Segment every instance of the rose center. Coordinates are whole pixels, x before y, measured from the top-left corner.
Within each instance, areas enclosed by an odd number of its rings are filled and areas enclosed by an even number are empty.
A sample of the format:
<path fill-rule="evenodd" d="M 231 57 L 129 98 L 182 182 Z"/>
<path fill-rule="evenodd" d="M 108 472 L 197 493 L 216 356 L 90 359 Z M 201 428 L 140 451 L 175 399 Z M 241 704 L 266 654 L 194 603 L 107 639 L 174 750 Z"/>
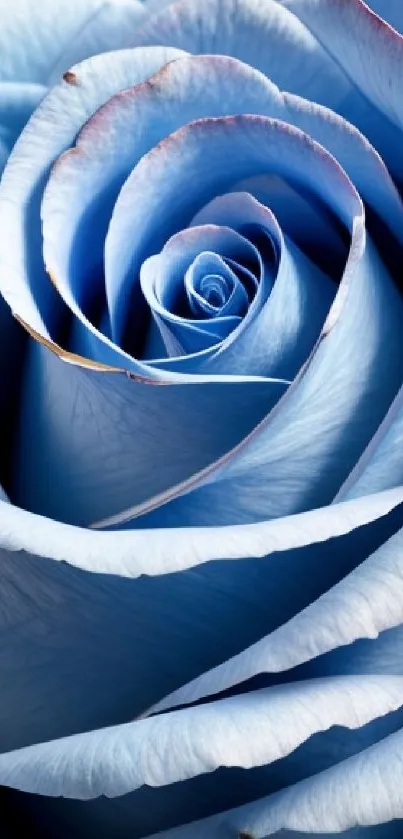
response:
<path fill-rule="evenodd" d="M 191 313 L 197 318 L 214 317 L 229 315 L 241 317 L 245 315 L 251 301 L 242 279 L 242 267 L 233 261 L 227 260 L 211 252 L 206 252 L 197 256 L 185 274 L 185 289 Z M 234 269 L 235 265 L 238 269 L 238 276 Z"/>

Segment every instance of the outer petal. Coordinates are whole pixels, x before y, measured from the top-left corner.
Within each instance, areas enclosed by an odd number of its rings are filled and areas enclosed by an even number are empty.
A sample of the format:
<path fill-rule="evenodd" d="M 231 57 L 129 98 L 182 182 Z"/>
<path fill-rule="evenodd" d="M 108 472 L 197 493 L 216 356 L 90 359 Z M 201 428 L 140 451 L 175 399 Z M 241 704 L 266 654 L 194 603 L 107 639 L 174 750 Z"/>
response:
<path fill-rule="evenodd" d="M 390 122 L 401 130 L 403 123 L 403 113 L 399 80 L 403 61 L 403 38 L 383 20 L 372 12 L 362 0 L 323 0 L 283 0 L 283 4 L 304 23 L 360 91 L 378 110 L 378 114 L 384 114 Z M 391 145 L 385 154 L 386 159 L 401 178 L 403 174 L 399 157 Z M 371 140 L 377 132 L 376 122 L 378 117 L 373 115 L 373 126 L 370 122 L 367 127 L 367 134 Z M 349 103 L 347 110 L 350 114 L 350 119 L 361 127 L 360 113 L 357 122 L 354 118 L 354 111 Z M 367 61 L 367 57 L 376 53 L 376 62 Z"/>
<path fill-rule="evenodd" d="M 402 60 L 400 38 L 389 26 L 384 38 L 382 27 L 374 26 L 368 35 L 368 9 L 361 0 L 352 2 L 296 0 L 286 0 L 281 4 L 272 0 L 206 0 L 201 5 L 189 0 L 180 0 L 146 22 L 136 37 L 135 44 L 168 44 L 180 47 L 194 53 L 218 53 L 234 56 L 260 69 L 281 88 L 332 108 L 358 126 L 371 140 L 397 174 L 403 176 L 400 153 L 400 131 L 390 115 L 388 103 L 394 95 L 397 102 L 400 95 L 398 82 L 392 83 L 389 91 L 387 78 L 400 79 Z M 377 54 L 377 63 L 365 74 L 366 61 L 359 65 L 359 55 L 368 55 Z M 378 94 L 375 102 L 371 96 L 376 88 Z M 365 36 L 365 49 L 362 49 L 363 32 Z"/>
<path fill-rule="evenodd" d="M 269 764 L 288 755 L 315 733 L 326 730 L 335 725 L 356 729 L 403 706 L 403 677 L 383 676 L 351 677 L 298 682 L 244 694 L 197 707 L 123 725 L 32 746 L 0 755 L 0 781 L 4 785 L 40 795 L 88 800 L 103 795 L 112 798 L 126 794 L 143 786 L 160 787 L 215 771 L 219 767 L 242 767 L 248 769 Z"/>
<path fill-rule="evenodd" d="M 340 582 L 288 622 L 236 657 L 184 687 L 155 707 L 155 711 L 193 702 L 204 696 L 222 692 L 263 672 L 280 672 L 294 668 L 303 663 L 338 647 L 348 645 L 360 638 L 376 638 L 382 632 L 403 623 L 402 593 L 403 589 L 403 532 L 400 531 Z"/>
<path fill-rule="evenodd" d="M 0 41 L 2 60 L 0 79 L 4 81 L 33 82 L 47 84 L 74 63 L 98 52 L 131 46 L 130 40 L 141 21 L 145 20 L 146 14 L 141 3 L 136 0 L 61 0 L 56 4 L 49 0 L 38 3 L 33 0 L 16 0 L 12 4 L 2 0 L 2 23 Z"/>
<path fill-rule="evenodd" d="M 264 557 L 270 554 L 289 551 L 314 544 L 320 544 L 351 533 L 356 529 L 386 517 L 403 502 L 403 487 L 394 490 L 329 506 L 297 515 L 256 524 L 214 528 L 184 528 L 177 531 L 167 530 L 146 530 L 118 533 L 98 533 L 49 520 L 24 512 L 13 506 L 7 507 L 0 505 L 0 528 L 3 533 L 3 543 L 7 550 L 32 552 L 59 562 L 66 562 L 87 571 L 135 578 L 144 574 L 152 576 L 190 569 L 215 559 L 238 560 L 250 557 Z M 173 549 L 168 538 L 174 534 L 178 535 Z M 20 524 L 23 515 L 24 527 Z"/>
<path fill-rule="evenodd" d="M 390 409 L 370 443 L 355 467 L 338 493 L 337 499 L 358 497 L 399 485 L 403 482 L 403 473 L 401 453 L 401 449 L 403 434 L 403 390 L 401 389 L 397 395 Z"/>
<path fill-rule="evenodd" d="M 402 524 L 399 510 L 364 527 L 365 512 L 357 501 L 346 506 L 345 515 L 327 532 L 327 563 L 323 564 L 323 544 L 311 544 L 316 537 L 324 538 L 325 521 L 311 530 L 295 531 L 296 544 L 307 544 L 304 550 L 292 550 L 285 528 L 277 541 L 259 528 L 251 531 L 193 532 L 99 534 L 46 521 L 0 501 L 1 529 L 0 578 L 3 608 L 0 617 L 4 642 L 0 651 L 2 686 L 0 700 L 2 751 L 88 729 L 125 722 L 196 676 L 253 644 L 309 604 L 350 571 Z M 182 551 L 192 556 L 193 570 L 172 575 L 163 571 L 174 570 Z M 398 499 L 388 498 L 371 515 L 387 513 Z M 275 546 L 289 549 L 262 560 L 252 557 L 272 551 Z M 222 556 L 227 560 L 202 565 L 203 560 Z M 132 580 L 117 578 L 116 573 L 138 577 Z M 89 571 L 71 568 L 72 562 Z"/>
<path fill-rule="evenodd" d="M 74 140 L 78 131 L 93 112 L 116 92 L 146 79 L 178 53 L 171 49 L 154 49 L 148 50 L 131 50 L 97 56 L 72 69 L 67 77 L 56 86 L 43 101 L 17 143 L 2 180 L 0 196 L 0 284 L 2 293 L 15 313 L 41 336 L 50 340 L 52 329 L 56 330 L 60 309 L 58 298 L 45 273 L 42 258 L 42 240 L 40 220 L 40 208 L 43 186 L 52 163 Z M 53 3 L 52 8 L 59 17 L 59 12 Z"/>
<path fill-rule="evenodd" d="M 1 529 L 4 547 L 0 564 L 3 644 L 0 651 L 0 668 L 3 676 L 0 704 L 2 751 L 101 726 L 123 724 L 171 690 L 251 644 L 305 606 L 364 559 L 376 544 L 382 543 L 401 523 L 400 510 L 344 536 L 327 540 L 325 564 L 322 544 L 275 554 L 267 559 L 210 563 L 188 572 L 129 580 L 74 570 L 65 563 L 75 561 L 94 571 L 109 567 L 119 573 L 153 573 L 175 567 L 176 555 L 194 554 L 202 545 L 212 559 L 219 551 L 264 550 L 264 528 L 190 532 L 99 534 L 47 521 L 2 504 L 3 519 Z M 334 759 L 334 747 L 346 754 L 379 736 L 378 723 L 375 731 L 365 728 L 364 741 L 338 731 L 336 742 L 332 735 L 295 757 L 283 760 L 268 774 L 236 777 L 201 776 L 190 789 L 175 784 L 165 791 L 139 790 L 134 814 L 130 798 L 112 804 L 104 799 L 84 806 L 69 801 L 67 811 L 62 802 L 17 800 L 17 807 L 44 839 L 60 824 L 70 834 L 88 838 L 92 831 L 109 839 L 118 821 L 124 836 L 135 837 L 204 815 L 246 800 L 293 781 L 305 776 L 310 767 Z M 334 523 L 328 537 L 364 523 L 367 512 L 355 501 Z M 325 535 L 325 516 L 320 527 L 320 516 L 312 519 L 312 530 L 295 531 L 295 539 L 307 540 Z M 290 530 L 284 527 L 278 541 L 268 543 L 286 548 Z M 372 514 L 386 513 L 395 502 L 391 497 Z M 397 724 L 393 713 L 384 720 L 388 731 Z"/>
<path fill-rule="evenodd" d="M 309 834 L 322 831 L 338 833 L 352 827 L 377 824 L 403 818 L 403 803 L 402 798 L 403 776 L 401 754 L 403 739 L 403 729 L 359 754 L 270 797 L 202 821 L 187 825 L 179 829 L 157 834 L 162 839 L 218 839 L 253 836 L 257 839 L 262 839 L 283 829 L 302 830 Z M 397 837 L 398 832 L 390 834 Z"/>

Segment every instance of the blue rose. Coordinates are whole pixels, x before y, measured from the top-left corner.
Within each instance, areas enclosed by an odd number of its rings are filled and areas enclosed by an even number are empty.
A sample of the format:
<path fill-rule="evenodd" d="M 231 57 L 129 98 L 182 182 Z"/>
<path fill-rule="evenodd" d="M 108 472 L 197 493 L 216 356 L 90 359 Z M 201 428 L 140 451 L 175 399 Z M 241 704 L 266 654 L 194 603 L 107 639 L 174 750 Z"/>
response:
<path fill-rule="evenodd" d="M 403 5 L 392 0 L 278 0 L 73 1 L 15 0 L 3 10 L 0 98 L 4 160 L 18 136 L 0 185 L 1 390 L 2 404 L 0 532 L 1 560 L 0 730 L 1 838 L 72 839 L 260 839 L 264 837 L 342 834 L 353 839 L 400 839 L 403 829 L 403 440 L 402 149 Z"/>

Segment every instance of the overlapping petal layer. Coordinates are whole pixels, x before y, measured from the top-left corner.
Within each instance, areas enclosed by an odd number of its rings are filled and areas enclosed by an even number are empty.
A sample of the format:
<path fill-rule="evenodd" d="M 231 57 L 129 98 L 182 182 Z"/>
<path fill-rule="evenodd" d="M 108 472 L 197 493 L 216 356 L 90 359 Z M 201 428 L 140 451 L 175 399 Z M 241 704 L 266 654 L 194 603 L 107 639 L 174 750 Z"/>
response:
<path fill-rule="evenodd" d="M 238 529 L 216 529 L 216 544 L 207 531 L 183 532 L 183 557 L 198 563 L 193 573 L 158 575 L 154 580 L 137 574 L 152 574 L 174 568 L 179 554 L 164 532 L 101 534 L 46 522 L 14 508 L 3 508 L 2 541 L 9 550 L 2 553 L 3 633 L 7 640 L 1 660 L 4 683 L 1 702 L 2 751 L 106 725 L 125 723 L 174 686 L 219 660 L 224 662 L 234 651 L 261 637 L 269 625 L 281 624 L 287 614 L 291 617 L 327 589 L 361 563 L 376 544 L 380 544 L 402 524 L 399 510 L 369 525 L 362 502 L 355 501 L 341 506 L 338 515 L 329 510 L 335 526 L 327 530 L 325 511 L 307 515 L 305 523 L 296 524 L 292 543 L 289 527 L 280 528 L 280 522 Z M 73 830 L 78 837 L 96 828 L 98 835 L 108 835 L 117 821 L 122 836 L 140 836 L 252 799 L 318 771 L 368 745 L 400 726 L 399 712 L 389 714 L 383 723 L 365 724 L 359 739 L 334 731 L 322 741 L 310 740 L 278 765 L 252 770 L 251 778 L 203 774 L 184 789 L 167 786 L 155 791 L 144 787 L 115 803 L 102 800 L 80 806 L 38 798 L 18 801 L 18 809 L 47 837 L 56 829 L 61 837 Z M 91 735 L 97 752 L 105 743 L 104 784 L 120 769 L 122 779 L 129 777 L 115 748 L 108 749 L 103 728 Z M 108 570 L 103 564 L 107 556 L 114 573 L 136 574 L 134 580 L 76 571 L 64 563 L 73 557 L 92 572 Z M 20 759 L 21 771 L 30 772 L 36 749 L 1 757 L 5 771 Z M 337 626 L 343 622 L 335 614 L 332 636 L 313 615 L 311 631 L 328 636 L 331 648 L 351 639 L 337 637 Z M 401 498 L 397 492 L 377 501 L 371 516 L 386 515 Z M 388 588 L 384 598 L 380 590 L 375 613 L 385 628 L 393 619 L 388 612 Z M 273 548 L 287 550 L 262 559 L 229 561 L 229 557 L 265 554 Z M 298 627 L 293 636 L 317 655 L 307 631 Z M 44 761 L 42 778 L 45 785 L 55 776 L 53 762 Z M 135 759 L 122 728 L 116 731 L 129 758 Z M 334 535 L 325 545 L 329 563 L 323 564 L 323 544 L 314 541 Z M 272 748 L 272 737 L 264 741 L 259 727 L 256 743 Z M 79 762 L 73 759 L 70 767 L 79 784 Z M 323 617 L 329 621 L 336 610 L 323 605 Z M 201 566 L 200 562 L 222 555 L 226 560 Z M 374 634 L 369 622 L 361 628 L 361 635 Z M 144 754 L 151 754 L 151 739 L 144 738 Z M 368 701 L 357 702 L 363 713 L 368 713 Z M 398 609 L 397 567 L 393 585 Z M 294 645 L 278 641 L 285 654 Z M 300 688 L 315 693 L 315 681 Z M 35 545 L 37 557 L 27 555 L 26 549 Z M 177 712 L 178 730 L 182 730 L 182 711 Z M 233 760 L 242 759 L 234 744 Z M 296 546 L 314 542 L 302 552 Z M 232 721 L 224 706 L 223 720 Z M 75 739 L 66 742 L 66 748 L 74 747 Z M 344 706 L 351 711 L 351 695 Z M 316 701 L 324 702 L 321 688 Z M 325 703 L 331 713 L 334 703 Z M 173 729 L 167 718 L 167 733 Z M 218 739 L 210 737 L 212 748 Z"/>
<path fill-rule="evenodd" d="M 109 50 L 120 49 L 131 45 L 136 29 L 146 20 L 148 9 L 136 0 L 90 0 L 67 2 L 63 0 L 56 5 L 46 1 L 37 4 L 34 0 L 17 0 L 13 5 L 3 1 L 1 8 L 0 50 L 2 57 L 0 72 L 0 140 L 5 143 L 4 161 L 0 159 L 0 172 L 18 136 L 30 116 L 46 93 L 48 86 L 53 84 L 72 64 L 89 56 Z"/>

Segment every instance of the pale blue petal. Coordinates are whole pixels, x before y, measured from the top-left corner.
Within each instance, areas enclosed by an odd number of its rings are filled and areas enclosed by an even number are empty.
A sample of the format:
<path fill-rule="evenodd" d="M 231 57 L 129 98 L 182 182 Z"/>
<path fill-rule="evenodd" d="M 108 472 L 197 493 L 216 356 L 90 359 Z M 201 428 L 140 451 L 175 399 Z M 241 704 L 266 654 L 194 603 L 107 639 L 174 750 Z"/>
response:
<path fill-rule="evenodd" d="M 273 212 L 283 233 L 290 238 L 299 249 L 327 275 L 338 282 L 347 257 L 347 248 L 340 229 L 332 216 L 323 213 L 323 206 L 316 205 L 309 194 L 305 195 L 277 175 L 263 175 L 241 180 L 232 187 L 231 192 L 240 193 L 247 193 Z"/>
<path fill-rule="evenodd" d="M 308 28 L 354 86 L 375 108 L 371 115 L 361 111 L 351 100 L 341 104 L 340 112 L 360 127 L 379 149 L 392 169 L 401 180 L 403 173 L 400 156 L 397 152 L 398 145 L 394 147 L 392 128 L 401 130 L 403 126 L 403 112 L 400 81 L 403 62 L 403 40 L 389 25 L 373 14 L 363 0 L 353 0 L 347 3 L 336 3 L 331 0 L 282 0 L 282 4 L 295 14 Z M 376 62 L 368 61 L 370 55 L 376 55 Z"/>
<path fill-rule="evenodd" d="M 3 7 L 0 40 L 1 59 L 0 80 L 15 82 L 36 82 L 44 85 L 56 79 L 72 64 L 100 52 L 131 46 L 130 41 L 139 25 L 146 17 L 145 8 L 136 0 L 71 0 L 58 0 L 57 4 L 49 0 L 15 0 Z"/>
<path fill-rule="evenodd" d="M 257 232 L 266 234 L 268 242 L 273 242 L 278 264 L 274 283 L 263 296 L 263 282 L 259 287 L 254 301 L 238 329 L 199 365 L 198 371 L 217 373 L 225 371 L 241 374 L 251 373 L 293 379 L 309 355 L 320 333 L 336 291 L 336 286 L 282 233 L 270 211 L 247 194 L 233 193 L 217 198 L 201 211 L 191 223 L 226 224 L 250 237 L 253 242 Z"/>
<path fill-rule="evenodd" d="M 395 121 L 388 106 L 392 98 L 395 104 L 399 103 L 402 56 L 402 47 L 396 34 L 389 27 L 386 33 L 368 21 L 368 9 L 361 0 L 341 4 L 330 0 L 283 0 L 281 5 L 273 0 L 204 0 L 202 5 L 189 0 L 180 0 L 146 22 L 136 37 L 135 44 L 167 44 L 179 47 L 193 53 L 218 53 L 235 56 L 264 72 L 280 88 L 327 106 L 338 112 L 355 124 L 368 136 L 397 174 L 403 176 L 400 153 L 400 124 Z M 378 57 L 367 72 L 367 57 L 375 53 Z"/>
<path fill-rule="evenodd" d="M 109 230 L 107 246 L 112 254 L 122 311 L 128 300 L 130 279 L 137 274 L 148 251 L 159 244 L 153 221 L 156 213 L 163 219 L 157 231 L 163 240 L 175 229 L 188 221 L 200 206 L 224 191 L 234 177 L 249 176 L 270 170 L 301 183 L 325 202 L 351 233 L 351 249 L 344 276 L 317 343 L 304 368 L 270 416 L 236 450 L 227 453 L 220 463 L 139 508 L 134 506 L 104 522 L 104 526 L 120 524 L 142 515 L 141 527 L 204 524 L 230 524 L 287 515 L 330 502 L 377 429 L 400 385 L 403 369 L 402 300 L 370 239 L 365 236 L 363 207 L 355 190 L 331 157 L 304 134 L 280 122 L 257 117 L 243 116 L 225 119 L 203 120 L 191 124 L 145 155 L 121 189 Z M 184 196 L 179 206 L 173 202 L 179 191 Z M 195 178 L 197 189 L 190 188 Z"/>
<path fill-rule="evenodd" d="M 333 559 L 324 565 L 322 544 L 299 551 L 275 554 L 267 559 L 202 564 L 197 555 L 199 542 L 219 556 L 214 540 L 208 544 L 208 533 L 148 534 L 99 534 L 45 520 L 0 501 L 1 535 L 2 646 L 0 652 L 2 687 L 0 698 L 1 751 L 107 725 L 113 725 L 128 721 L 188 681 L 243 650 L 319 596 L 368 555 L 369 546 L 397 528 L 393 516 L 363 528 L 351 508 L 342 526 L 357 529 L 340 539 L 330 539 L 338 529 L 328 532 L 327 555 Z M 196 559 L 194 570 L 177 574 L 162 573 L 161 556 L 165 553 L 167 567 L 173 570 L 180 547 Z M 317 535 L 315 530 L 299 537 L 311 542 Z M 137 579 L 119 579 L 118 574 L 136 574 Z M 256 547 L 245 532 L 244 540 L 252 551 Z M 226 534 L 230 552 L 234 537 L 231 532 Z M 87 570 L 71 569 L 72 562 Z"/>
<path fill-rule="evenodd" d="M 45 228 L 45 258 L 49 269 L 67 303 L 89 328 L 88 320 L 82 317 L 79 310 L 90 306 L 87 288 L 102 280 L 103 244 L 114 202 L 120 186 L 140 157 L 171 131 L 190 119 L 244 111 L 264 113 L 298 125 L 329 147 L 345 166 L 365 198 L 380 214 L 390 228 L 402 239 L 403 213 L 400 199 L 380 159 L 358 132 L 335 115 L 292 97 L 282 97 L 277 89 L 264 77 L 239 63 L 225 58 L 190 57 L 170 64 L 153 81 L 153 85 L 139 87 L 113 99 L 82 132 L 76 150 L 62 159 L 53 174 L 46 193 L 43 209 Z M 116 260 L 112 233 L 108 239 L 106 254 L 106 274 L 107 292 L 115 338 L 121 341 L 124 317 L 130 311 L 135 315 L 139 305 L 138 294 L 130 304 L 119 291 L 123 274 L 130 272 L 123 261 L 132 237 L 131 231 L 126 248 L 116 247 Z M 164 244 L 163 236 L 158 243 L 154 231 L 153 251 Z M 86 246 L 89 235 L 92 242 L 91 253 Z M 141 322 L 143 317 L 141 308 L 137 317 Z M 98 356 L 102 349 L 98 342 L 96 349 Z"/>
<path fill-rule="evenodd" d="M 195 227 L 182 231 L 168 241 L 160 253 L 146 260 L 141 267 L 140 280 L 142 291 L 150 307 L 153 317 L 163 334 L 168 354 L 174 356 L 197 353 L 210 348 L 227 338 L 240 323 L 241 319 L 223 311 L 217 317 L 201 318 L 200 314 L 191 316 L 178 315 L 174 309 L 179 306 L 176 301 L 186 299 L 186 282 L 192 286 L 195 273 L 201 268 L 200 257 L 209 255 L 210 265 L 216 253 L 227 259 L 255 262 L 258 272 L 263 274 L 263 268 L 257 248 L 244 237 L 230 228 L 211 224 Z M 223 266 L 216 270 L 227 271 L 227 278 L 242 291 L 242 284 L 222 259 Z M 243 290 L 245 300 L 241 314 L 247 316 L 248 300 L 247 293 Z M 261 289 L 264 294 L 265 280 L 262 276 L 255 299 Z M 247 370 L 248 375 L 257 375 L 262 372 L 252 368 Z M 245 372 L 226 368 L 218 372 L 233 373 Z M 268 276 L 266 285 L 270 288 L 274 279 Z M 210 372 L 199 368 L 197 372 Z"/>
<path fill-rule="evenodd" d="M 20 511 L 15 507 L 5 508 L 0 505 L 0 529 L 7 534 L 5 543 L 9 550 L 22 550 L 49 557 L 59 562 L 68 562 L 83 570 L 136 578 L 144 574 L 151 576 L 176 572 L 196 567 L 211 560 L 241 560 L 249 557 L 262 558 L 275 553 L 290 551 L 314 544 L 320 544 L 351 533 L 356 529 L 384 518 L 403 502 L 403 487 L 394 490 L 337 504 L 289 517 L 251 525 L 236 525 L 232 527 L 168 530 L 145 530 L 117 533 L 99 533 L 48 520 L 44 529 L 42 518 L 25 512 L 24 527 L 20 525 Z"/>
<path fill-rule="evenodd" d="M 380 633 L 403 623 L 403 531 L 399 532 L 337 584 L 305 609 L 251 647 L 173 694 L 154 707 L 153 712 L 193 702 L 202 697 L 218 693 L 262 673 L 277 673 L 286 671 L 340 647 L 346 647 L 361 638 L 376 639 Z"/>
<path fill-rule="evenodd" d="M 366 0 L 368 6 L 377 14 L 391 25 L 403 35 L 403 8 L 400 0 Z"/>
<path fill-rule="evenodd" d="M 401 754 L 403 743 L 403 730 L 400 730 L 371 747 L 317 775 L 306 779 L 280 792 L 247 805 L 180 828 L 159 833 L 159 839 L 228 839 L 235 837 L 252 837 L 262 839 L 284 829 L 295 831 L 302 830 L 308 834 L 321 832 L 338 833 L 356 826 L 368 826 L 403 818 L 403 772 Z M 390 835 L 397 837 L 398 831 Z"/>
<path fill-rule="evenodd" d="M 32 340 L 24 369 L 24 377 L 20 387 L 20 413 L 15 428 L 11 496 L 15 504 L 52 518 L 84 526 L 121 510 L 134 502 L 141 503 L 192 475 L 226 453 L 228 448 L 240 442 L 272 408 L 287 388 L 288 383 L 252 378 L 245 380 L 235 377 L 224 379 L 208 377 L 184 388 L 181 384 L 168 384 L 164 387 L 130 376 L 124 371 L 92 370 L 61 359 L 46 347 Z"/>
<path fill-rule="evenodd" d="M 63 80 L 49 93 L 36 112 L 18 141 L 3 177 L 0 193 L 0 289 L 12 309 L 32 328 L 41 335 L 49 339 L 59 313 L 58 298 L 43 267 L 40 210 L 43 186 L 51 166 L 60 154 L 73 143 L 77 133 L 88 118 L 114 93 L 146 79 L 178 53 L 174 50 L 153 48 L 145 50 L 129 50 L 97 56 L 72 69 L 67 81 Z M 59 15 L 59 11 L 53 3 L 54 14 Z M 68 3 L 73 13 L 73 4 Z"/>
<path fill-rule="evenodd" d="M 385 418 L 360 459 L 339 492 L 337 498 L 354 498 L 403 484 L 403 467 L 401 455 L 403 438 L 403 391 L 401 388 Z"/>
<path fill-rule="evenodd" d="M 395 514 L 361 528 L 368 511 L 358 501 L 341 507 L 337 522 L 330 512 L 326 554 L 328 561 L 323 564 L 323 545 L 314 545 L 301 552 L 275 553 L 269 560 L 211 563 L 188 573 L 130 580 L 70 569 L 66 563 L 77 562 L 92 570 L 142 574 L 162 572 L 165 554 L 166 570 L 173 569 L 179 552 L 195 555 L 200 545 L 214 557 L 225 536 L 228 550 L 242 550 L 239 540 L 242 533 L 246 550 L 255 551 L 263 535 L 261 527 L 178 533 L 99 534 L 40 519 L 8 505 L 0 505 L 2 541 L 5 547 L 1 559 L 4 645 L 0 654 L 3 680 L 0 701 L 2 751 L 86 730 L 127 722 L 170 690 L 243 649 L 304 607 L 366 557 L 370 549 L 396 528 Z M 57 801 L 49 811 L 49 800 L 17 801 L 21 814 L 28 808 L 30 822 L 44 839 L 58 826 L 58 835 L 110 836 L 118 822 L 123 836 L 135 837 L 230 806 L 239 801 L 238 791 L 246 800 L 305 776 L 310 767 L 334 759 L 334 747 L 345 756 L 358 747 L 355 737 L 338 729 L 337 736 L 310 746 L 288 764 L 286 758 L 267 776 L 234 779 L 205 775 L 190 789 L 175 785 L 160 793 L 145 786 L 136 793 L 137 799 L 125 798 L 113 805 L 104 798 L 85 809 L 66 809 Z M 321 511 L 294 534 L 297 541 L 325 536 L 326 518 Z M 284 526 L 271 543 L 286 548 L 291 529 Z M 386 513 L 399 498 L 390 496 L 371 515 Z M 330 536 L 355 527 L 359 528 L 337 540 Z"/>
<path fill-rule="evenodd" d="M 3 689 L 2 694 L 2 749 L 98 726 L 123 720 L 125 712 L 132 716 L 199 673 L 235 654 L 266 634 L 269 620 L 273 628 L 308 604 L 360 562 L 378 539 L 384 540 L 395 526 L 394 519 L 381 521 L 362 529 L 368 511 L 356 501 L 339 510 L 338 520 L 315 514 L 310 525 L 302 522 L 290 542 L 291 524 L 266 535 L 262 528 L 170 533 L 99 534 L 66 526 L 31 515 L 7 504 L 1 504 L 2 578 L 4 631 L 8 639 L 2 654 Z M 295 544 L 311 544 L 316 538 L 327 539 L 328 562 L 324 566 L 321 542 L 302 552 L 290 550 Z M 399 499 L 395 496 L 373 506 L 371 516 L 386 514 Z M 121 581 L 104 573 L 129 575 L 162 574 L 154 580 Z M 275 551 L 269 561 L 229 562 L 230 557 L 263 555 Z M 193 572 L 173 575 L 165 573 L 190 564 L 185 555 L 192 557 Z M 203 560 L 226 556 L 225 562 L 200 567 Z M 70 569 L 66 563 L 74 564 L 96 574 Z M 351 535 L 331 541 L 332 536 L 352 531 Z M 41 665 L 42 679 L 34 677 Z"/>
<path fill-rule="evenodd" d="M 244 694 L 204 705 L 167 714 L 35 745 L 0 755 L 0 781 L 3 785 L 39 795 L 87 800 L 103 795 L 112 798 L 124 795 L 143 786 L 160 787 L 212 772 L 220 767 L 241 767 L 247 769 L 270 764 L 288 755 L 315 733 L 325 731 L 335 725 L 355 729 L 367 725 L 370 721 L 395 711 L 403 706 L 403 676 L 351 676 L 296 682 Z"/>

